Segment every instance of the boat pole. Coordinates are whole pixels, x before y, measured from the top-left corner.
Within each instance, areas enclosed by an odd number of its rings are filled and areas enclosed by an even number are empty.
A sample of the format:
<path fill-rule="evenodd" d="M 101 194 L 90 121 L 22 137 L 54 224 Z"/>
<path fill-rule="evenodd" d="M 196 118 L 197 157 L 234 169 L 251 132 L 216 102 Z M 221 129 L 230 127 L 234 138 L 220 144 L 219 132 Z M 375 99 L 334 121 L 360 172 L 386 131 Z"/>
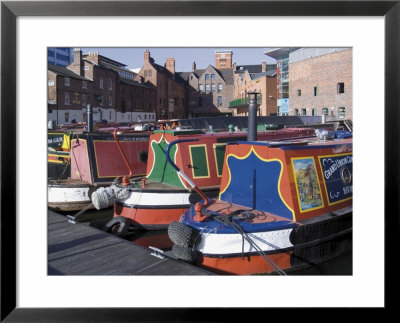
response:
<path fill-rule="evenodd" d="M 198 141 L 198 139 L 180 139 L 173 141 L 168 144 L 165 154 L 167 160 L 170 164 L 177 172 L 180 176 L 184 178 L 184 179 L 199 195 L 204 201 L 204 206 L 208 204 L 208 199 L 206 195 L 191 181 L 185 173 L 181 171 L 177 165 L 171 160 L 169 156 L 169 152 L 172 146 L 179 143 L 184 142 Z"/>
<path fill-rule="evenodd" d="M 130 184 L 130 180 L 129 180 L 133 175 L 133 171 L 124 152 L 118 139 L 117 136 L 119 130 L 118 128 L 114 130 L 113 135 L 114 139 L 126 165 L 129 171 L 129 174 L 124 176 L 123 177 L 121 182 L 123 186 L 126 186 Z"/>
<path fill-rule="evenodd" d="M 250 141 L 257 141 L 257 127 L 256 123 L 257 107 L 257 98 L 258 92 L 248 92 L 249 97 L 248 118 L 248 133 L 247 140 Z"/>
<path fill-rule="evenodd" d="M 93 130 L 93 114 L 92 105 L 88 104 L 87 107 L 87 132 L 92 132 Z"/>

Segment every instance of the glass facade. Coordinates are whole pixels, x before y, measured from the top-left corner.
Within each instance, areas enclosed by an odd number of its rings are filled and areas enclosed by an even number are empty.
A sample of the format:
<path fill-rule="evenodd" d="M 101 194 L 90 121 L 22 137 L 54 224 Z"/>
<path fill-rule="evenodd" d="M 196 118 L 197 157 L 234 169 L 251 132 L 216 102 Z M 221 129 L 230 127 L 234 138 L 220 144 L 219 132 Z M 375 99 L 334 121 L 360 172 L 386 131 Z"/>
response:
<path fill-rule="evenodd" d="M 48 63 L 51 64 L 65 67 L 71 63 L 72 63 L 73 59 L 73 48 L 56 48 L 48 47 Z"/>

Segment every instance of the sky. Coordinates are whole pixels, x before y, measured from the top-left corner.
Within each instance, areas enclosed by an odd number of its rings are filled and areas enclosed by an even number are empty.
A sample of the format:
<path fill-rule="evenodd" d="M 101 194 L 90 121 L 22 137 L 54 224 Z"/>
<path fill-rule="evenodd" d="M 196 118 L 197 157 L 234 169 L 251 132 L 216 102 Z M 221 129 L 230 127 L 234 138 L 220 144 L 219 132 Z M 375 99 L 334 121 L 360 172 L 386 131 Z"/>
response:
<path fill-rule="evenodd" d="M 164 66 L 167 58 L 171 57 L 175 58 L 175 70 L 178 72 L 186 72 L 192 70 L 192 63 L 196 62 L 197 69 L 207 68 L 210 64 L 215 66 L 215 51 L 222 50 L 232 50 L 233 54 L 233 63 L 235 62 L 239 65 L 244 65 L 261 64 L 263 60 L 270 64 L 275 64 L 276 62 L 273 58 L 269 57 L 264 54 L 269 48 L 255 47 L 246 47 L 240 48 L 232 47 L 226 48 L 222 47 L 218 48 L 202 47 L 173 47 L 169 48 L 165 47 L 149 47 L 150 54 L 157 64 Z M 120 63 L 126 64 L 128 69 L 134 69 L 143 67 L 144 54 L 145 48 L 140 47 L 131 48 L 127 47 L 121 48 L 102 47 L 94 48 L 88 48 L 82 47 L 81 49 L 84 54 L 90 51 L 98 51 L 99 55 L 112 59 Z"/>

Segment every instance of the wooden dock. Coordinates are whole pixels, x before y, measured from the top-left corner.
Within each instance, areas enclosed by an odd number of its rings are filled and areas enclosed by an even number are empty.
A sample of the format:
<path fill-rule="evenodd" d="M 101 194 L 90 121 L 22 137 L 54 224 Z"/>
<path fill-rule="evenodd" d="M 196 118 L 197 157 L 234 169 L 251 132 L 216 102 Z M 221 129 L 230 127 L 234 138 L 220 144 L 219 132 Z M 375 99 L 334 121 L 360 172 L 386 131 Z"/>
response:
<path fill-rule="evenodd" d="M 213 274 L 200 268 L 191 265 L 180 260 L 176 260 L 166 257 L 162 259 L 152 255 L 152 250 L 112 235 L 83 223 L 78 223 L 74 224 L 69 222 L 68 218 L 52 211 L 48 209 L 48 275 L 213 275 Z"/>

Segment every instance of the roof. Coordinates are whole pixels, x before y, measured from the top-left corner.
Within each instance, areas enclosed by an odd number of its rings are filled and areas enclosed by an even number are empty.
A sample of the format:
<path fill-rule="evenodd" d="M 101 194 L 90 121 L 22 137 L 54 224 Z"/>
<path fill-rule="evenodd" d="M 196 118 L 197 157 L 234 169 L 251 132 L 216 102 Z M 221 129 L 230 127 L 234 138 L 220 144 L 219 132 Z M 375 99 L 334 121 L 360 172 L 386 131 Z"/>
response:
<path fill-rule="evenodd" d="M 71 70 L 61 66 L 57 66 L 52 64 L 48 64 L 48 70 L 60 75 L 67 77 L 83 80 L 88 81 L 92 81 L 92 80 L 78 74 Z"/>
<path fill-rule="evenodd" d="M 233 72 L 233 68 L 219 69 L 218 69 L 211 65 L 208 66 L 215 70 L 222 79 L 228 84 L 232 84 L 234 83 Z M 189 78 L 189 77 L 192 73 L 196 75 L 199 79 L 205 72 L 208 68 L 206 69 L 197 69 L 193 71 L 189 72 L 179 72 L 175 74 L 177 74 L 186 82 L 188 82 Z"/>
<path fill-rule="evenodd" d="M 100 55 L 98 55 L 99 58 L 103 60 L 108 61 L 111 63 L 113 63 L 118 66 L 120 67 L 124 67 L 127 66 L 127 65 L 114 60 L 104 56 Z M 85 60 L 89 54 L 88 54 L 83 54 L 82 56 Z M 101 62 L 101 60 L 98 61 Z"/>
<path fill-rule="evenodd" d="M 135 86 L 146 88 L 154 89 L 155 87 L 152 85 L 148 83 L 139 83 L 139 82 L 126 79 L 121 78 L 120 77 L 119 82 L 130 85 Z"/>
<path fill-rule="evenodd" d="M 271 77 L 276 75 L 276 70 L 270 70 L 270 71 L 259 73 L 251 73 L 250 75 L 251 79 L 256 79 L 264 76 Z"/>
<path fill-rule="evenodd" d="M 270 50 L 265 52 L 264 54 L 273 58 L 278 59 L 283 56 L 288 56 L 289 54 L 290 53 L 300 48 L 298 47 L 286 47 L 282 48 L 274 48 Z"/>
<path fill-rule="evenodd" d="M 258 64 L 256 65 L 237 65 L 236 68 L 235 73 L 242 73 L 247 70 L 250 74 L 253 73 L 261 73 L 262 71 L 262 64 Z M 267 71 L 276 71 L 276 64 L 268 64 L 266 65 Z"/>
<path fill-rule="evenodd" d="M 157 70 L 155 71 L 166 74 L 172 79 L 176 81 L 179 84 L 183 86 L 186 86 L 186 80 L 181 77 L 179 72 L 174 74 L 172 73 L 166 68 L 151 61 L 150 60 L 150 64 Z"/>

